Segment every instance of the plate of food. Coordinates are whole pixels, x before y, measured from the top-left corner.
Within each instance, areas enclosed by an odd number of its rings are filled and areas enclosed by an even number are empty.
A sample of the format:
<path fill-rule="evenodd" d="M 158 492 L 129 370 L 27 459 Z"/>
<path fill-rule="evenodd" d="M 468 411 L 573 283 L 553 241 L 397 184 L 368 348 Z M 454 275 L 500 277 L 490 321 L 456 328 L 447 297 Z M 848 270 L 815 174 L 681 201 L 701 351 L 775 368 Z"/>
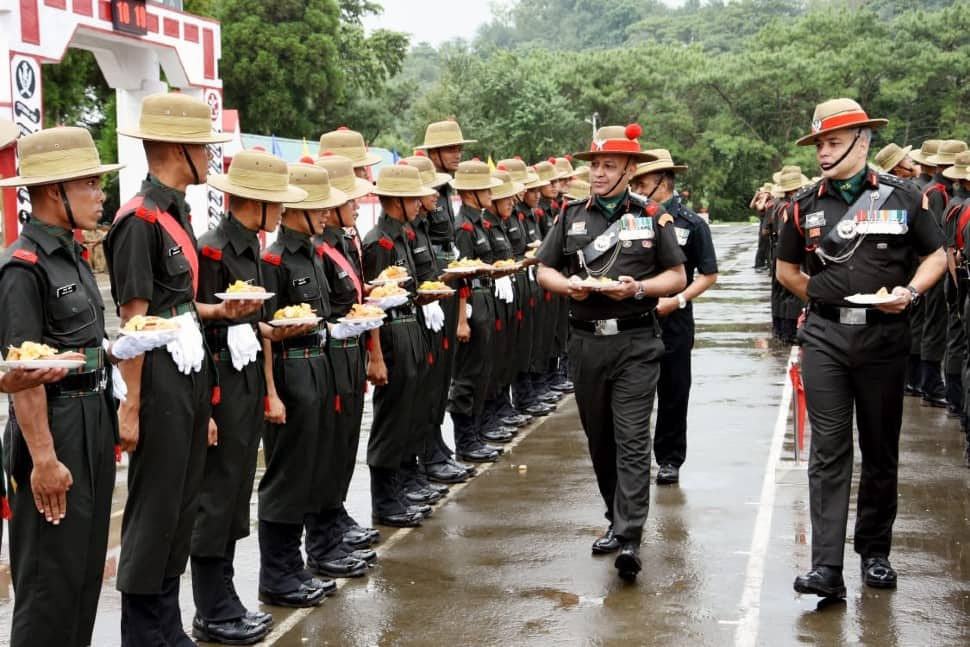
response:
<path fill-rule="evenodd" d="M 267 300 L 275 296 L 275 293 L 267 292 L 264 287 L 249 284 L 240 280 L 236 280 L 233 284 L 229 285 L 225 292 L 219 292 L 214 295 L 218 298 L 225 301 L 230 300 Z"/>
<path fill-rule="evenodd" d="M 491 266 L 478 259 L 459 259 L 449 263 L 445 271 L 450 274 L 475 274 L 492 268 Z"/>
<path fill-rule="evenodd" d="M 83 367 L 85 363 L 85 359 L 66 359 L 57 357 L 57 350 L 45 344 L 25 340 L 19 347 L 9 346 L 5 361 L 0 362 L 0 367 L 10 369 L 20 368 L 29 369 L 43 369 L 58 368 L 75 369 Z"/>
<path fill-rule="evenodd" d="M 141 336 L 156 335 L 161 332 L 164 333 L 171 333 L 172 340 L 178 335 L 179 327 L 178 323 L 169 319 L 148 315 L 133 315 L 120 330 L 120 334 L 128 336 Z"/>
<path fill-rule="evenodd" d="M 280 308 L 276 311 L 272 320 L 268 322 L 270 326 L 279 327 L 313 324 L 319 323 L 323 318 L 315 315 L 315 311 L 307 303 L 301 303 Z"/>
<path fill-rule="evenodd" d="M 883 287 L 873 294 L 864 294 L 858 293 L 846 297 L 846 301 L 858 305 L 879 305 L 892 303 L 897 301 L 902 297 L 892 294 L 887 288 Z"/>
<path fill-rule="evenodd" d="M 418 286 L 418 294 L 432 296 L 446 296 L 454 294 L 455 290 L 451 288 L 445 283 L 438 281 L 425 281 Z"/>
<path fill-rule="evenodd" d="M 501 271 L 506 270 L 515 270 L 519 269 L 519 263 L 513 259 L 503 259 L 496 261 L 492 264 L 492 269 Z"/>
<path fill-rule="evenodd" d="M 404 267 L 393 265 L 386 268 L 373 280 L 368 282 L 374 285 L 397 284 L 409 282 L 411 278 Z"/>
<path fill-rule="evenodd" d="M 376 286 L 366 299 L 367 303 L 378 307 L 384 310 L 404 305 L 410 297 L 408 291 L 402 288 L 396 283 L 390 283 Z"/>
<path fill-rule="evenodd" d="M 338 319 L 339 323 L 360 323 L 378 321 L 383 320 L 388 315 L 380 308 L 372 305 L 362 304 L 354 304 L 347 315 Z"/>
<path fill-rule="evenodd" d="M 539 248 L 542 244 L 542 241 L 531 241 L 531 242 L 527 244 L 527 247 L 534 250 Z"/>
<path fill-rule="evenodd" d="M 536 257 L 536 248 L 533 248 L 528 250 L 525 254 L 525 258 L 530 259 L 532 259 Z"/>
<path fill-rule="evenodd" d="M 606 288 L 611 288 L 620 286 L 621 282 L 615 280 L 608 277 L 588 277 L 579 281 L 579 286 L 596 290 L 600 290 Z"/>

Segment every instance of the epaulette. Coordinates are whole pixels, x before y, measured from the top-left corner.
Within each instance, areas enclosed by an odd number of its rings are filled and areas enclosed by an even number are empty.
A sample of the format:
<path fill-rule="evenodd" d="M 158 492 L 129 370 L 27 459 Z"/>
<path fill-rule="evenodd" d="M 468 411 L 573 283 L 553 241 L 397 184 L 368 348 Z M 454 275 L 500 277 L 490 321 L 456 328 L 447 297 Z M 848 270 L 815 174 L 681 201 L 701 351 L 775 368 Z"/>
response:
<path fill-rule="evenodd" d="M 576 199 L 572 199 L 565 203 L 564 208 L 568 208 L 573 206 L 585 204 L 588 198 L 578 198 Z"/>
<path fill-rule="evenodd" d="M 643 208 L 645 212 L 648 216 L 652 217 L 658 213 L 661 208 L 659 204 L 650 200 Z"/>
<path fill-rule="evenodd" d="M 468 232 L 472 232 L 474 231 L 474 227 L 471 223 L 466 221 L 466 222 L 461 223 L 460 228 Z"/>
<path fill-rule="evenodd" d="M 280 266 L 282 262 L 281 256 L 267 252 L 263 254 L 262 259 L 263 261 L 273 265 Z"/>
<path fill-rule="evenodd" d="M 33 265 L 37 264 L 39 259 L 36 253 L 23 249 L 17 249 L 12 254 L 12 258 L 20 260 Z"/>
<path fill-rule="evenodd" d="M 207 258 L 216 261 L 221 261 L 223 256 L 222 250 L 206 245 L 201 248 L 201 254 Z"/>
<path fill-rule="evenodd" d="M 915 185 L 912 184 L 910 180 L 890 174 L 880 173 L 877 175 L 879 183 L 889 185 L 895 188 L 915 188 Z"/>
<path fill-rule="evenodd" d="M 383 248 L 387 250 L 394 250 L 394 245 L 393 241 L 386 237 L 382 235 L 378 240 L 378 244 Z"/>
<path fill-rule="evenodd" d="M 795 193 L 791 199 L 792 202 L 800 201 L 806 197 L 813 194 L 817 189 L 819 182 L 813 183 L 801 188 Z"/>

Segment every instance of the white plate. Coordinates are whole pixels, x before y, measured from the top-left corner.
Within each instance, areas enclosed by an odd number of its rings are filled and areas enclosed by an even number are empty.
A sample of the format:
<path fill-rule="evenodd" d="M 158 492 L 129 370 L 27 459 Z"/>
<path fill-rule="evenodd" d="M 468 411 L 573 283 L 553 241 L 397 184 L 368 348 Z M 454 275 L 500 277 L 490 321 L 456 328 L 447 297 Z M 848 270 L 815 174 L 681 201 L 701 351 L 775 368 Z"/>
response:
<path fill-rule="evenodd" d="M 858 293 L 844 298 L 847 302 L 859 305 L 879 305 L 891 303 L 898 301 L 901 297 L 897 295 L 890 294 L 886 296 L 882 296 L 875 294 L 858 294 Z"/>
<path fill-rule="evenodd" d="M 355 323 L 371 323 L 379 321 L 383 321 L 387 317 L 386 313 L 385 315 L 362 318 L 358 318 L 342 317 L 337 320 L 340 323 L 354 324 Z"/>
<path fill-rule="evenodd" d="M 259 300 L 263 301 L 271 299 L 276 294 L 272 292 L 235 292 L 231 293 L 222 292 L 218 293 L 215 293 L 214 296 L 224 301 L 234 301 Z"/>
<path fill-rule="evenodd" d="M 13 360 L 0 362 L 0 368 L 11 369 L 19 368 L 30 369 L 75 369 L 83 367 L 86 362 L 84 360 L 54 359 L 36 359 L 32 360 Z"/>
<path fill-rule="evenodd" d="M 316 316 L 310 317 L 300 317 L 294 318 L 274 319 L 267 322 L 270 325 L 274 327 L 279 327 L 294 326 L 319 323 L 322 319 L 322 317 Z"/>
<path fill-rule="evenodd" d="M 390 284 L 402 284 L 411 281 L 411 276 L 399 278 L 376 278 L 367 282 L 376 286 Z"/>
<path fill-rule="evenodd" d="M 482 265 L 477 266 L 461 267 L 447 267 L 442 271 L 446 274 L 454 274 L 458 275 L 469 274 L 473 274 L 492 269 L 490 266 Z"/>
<path fill-rule="evenodd" d="M 172 329 L 159 329 L 145 330 L 127 331 L 123 329 L 119 330 L 119 334 L 132 337 L 158 336 L 162 340 L 169 338 L 169 341 L 174 340 L 179 334 L 180 330 L 179 326 Z"/>
<path fill-rule="evenodd" d="M 419 295 L 436 296 L 449 296 L 454 294 L 455 290 L 451 289 L 445 290 L 423 290 L 419 289 L 418 292 Z"/>

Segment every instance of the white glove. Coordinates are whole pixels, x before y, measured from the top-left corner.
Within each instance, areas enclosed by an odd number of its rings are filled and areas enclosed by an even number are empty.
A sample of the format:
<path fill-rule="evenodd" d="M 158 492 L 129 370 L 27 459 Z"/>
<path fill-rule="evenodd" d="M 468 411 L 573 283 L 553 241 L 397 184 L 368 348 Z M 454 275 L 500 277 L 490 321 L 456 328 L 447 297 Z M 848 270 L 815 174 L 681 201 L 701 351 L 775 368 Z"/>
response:
<path fill-rule="evenodd" d="M 116 364 L 112 368 L 112 389 L 114 398 L 122 402 L 126 401 L 127 391 L 127 386 L 122 375 L 120 370 Z"/>
<path fill-rule="evenodd" d="M 395 308 L 403 305 L 407 303 L 409 299 L 409 294 L 404 294 L 402 295 L 397 295 L 385 297 L 377 300 L 368 300 L 374 305 L 384 310 Z"/>
<path fill-rule="evenodd" d="M 530 265 L 527 269 L 530 282 L 535 282 L 536 280 L 534 269 L 534 266 Z"/>
<path fill-rule="evenodd" d="M 227 342 L 230 352 L 232 364 L 236 371 L 240 371 L 250 363 L 256 361 L 261 346 L 250 324 L 238 324 L 227 328 Z"/>
<path fill-rule="evenodd" d="M 466 308 L 465 306 L 466 315 L 466 319 L 471 319 L 473 310 L 472 305 L 471 303 L 466 303 Z"/>
<path fill-rule="evenodd" d="M 190 313 L 186 313 L 170 319 L 179 325 L 178 335 L 174 340 L 168 343 L 166 347 L 179 371 L 186 375 L 201 371 L 202 363 L 205 357 L 205 353 L 202 335 L 198 325 Z"/>
<path fill-rule="evenodd" d="M 110 348 L 110 353 L 119 360 L 127 360 L 138 356 L 148 351 L 164 346 L 177 337 L 179 331 L 173 330 L 158 330 L 154 331 L 144 331 L 132 335 L 120 334 Z"/>
<path fill-rule="evenodd" d="M 445 321 L 445 317 L 444 312 L 439 303 L 437 301 L 421 306 L 424 314 L 426 328 L 434 332 L 438 332 L 443 328 Z"/>
<path fill-rule="evenodd" d="M 494 290 L 496 297 L 507 303 L 514 303 L 514 290 L 510 276 L 505 276 L 494 280 Z"/>
<path fill-rule="evenodd" d="M 334 325 L 329 334 L 335 339 L 346 339 L 358 336 L 373 329 L 380 327 L 384 323 L 380 320 L 375 321 L 356 322 L 350 321 Z"/>

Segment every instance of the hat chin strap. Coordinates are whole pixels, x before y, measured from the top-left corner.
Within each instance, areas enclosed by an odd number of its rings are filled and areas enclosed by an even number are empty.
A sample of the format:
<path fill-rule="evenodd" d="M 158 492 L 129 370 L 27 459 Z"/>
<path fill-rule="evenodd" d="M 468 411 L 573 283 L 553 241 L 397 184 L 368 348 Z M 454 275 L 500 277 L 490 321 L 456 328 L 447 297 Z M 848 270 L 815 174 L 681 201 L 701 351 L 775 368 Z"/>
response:
<path fill-rule="evenodd" d="M 260 230 L 265 231 L 266 226 L 267 212 L 267 203 L 264 201 L 260 201 L 261 211 L 261 215 Z"/>
<path fill-rule="evenodd" d="M 628 162 L 624 168 L 624 172 L 620 176 L 613 186 L 608 190 L 604 196 L 608 196 L 618 187 L 620 183 L 623 179 L 626 173 L 626 170 L 629 166 L 630 162 L 628 157 Z M 654 191 L 657 190 L 655 186 Z M 652 190 L 651 195 L 654 194 Z M 648 198 L 651 196 L 647 196 Z"/>
<path fill-rule="evenodd" d="M 317 232 L 309 215 L 308 210 L 304 209 L 303 211 L 303 215 L 307 225 L 308 225 L 308 233 L 312 236 L 316 235 Z"/>
<path fill-rule="evenodd" d="M 57 184 L 60 196 L 65 210 L 66 216 L 72 230 L 77 229 L 77 226 L 70 203 L 65 190 L 63 182 Z"/>
<path fill-rule="evenodd" d="M 847 149 L 829 168 L 833 169 L 840 165 L 853 150 L 861 135 L 862 129 L 857 129 L 854 137 L 850 145 Z"/>
<path fill-rule="evenodd" d="M 198 185 L 202 183 L 197 168 L 192 160 L 186 145 L 183 142 L 180 147 L 185 157 L 187 163 L 192 173 L 194 180 L 193 184 Z"/>

